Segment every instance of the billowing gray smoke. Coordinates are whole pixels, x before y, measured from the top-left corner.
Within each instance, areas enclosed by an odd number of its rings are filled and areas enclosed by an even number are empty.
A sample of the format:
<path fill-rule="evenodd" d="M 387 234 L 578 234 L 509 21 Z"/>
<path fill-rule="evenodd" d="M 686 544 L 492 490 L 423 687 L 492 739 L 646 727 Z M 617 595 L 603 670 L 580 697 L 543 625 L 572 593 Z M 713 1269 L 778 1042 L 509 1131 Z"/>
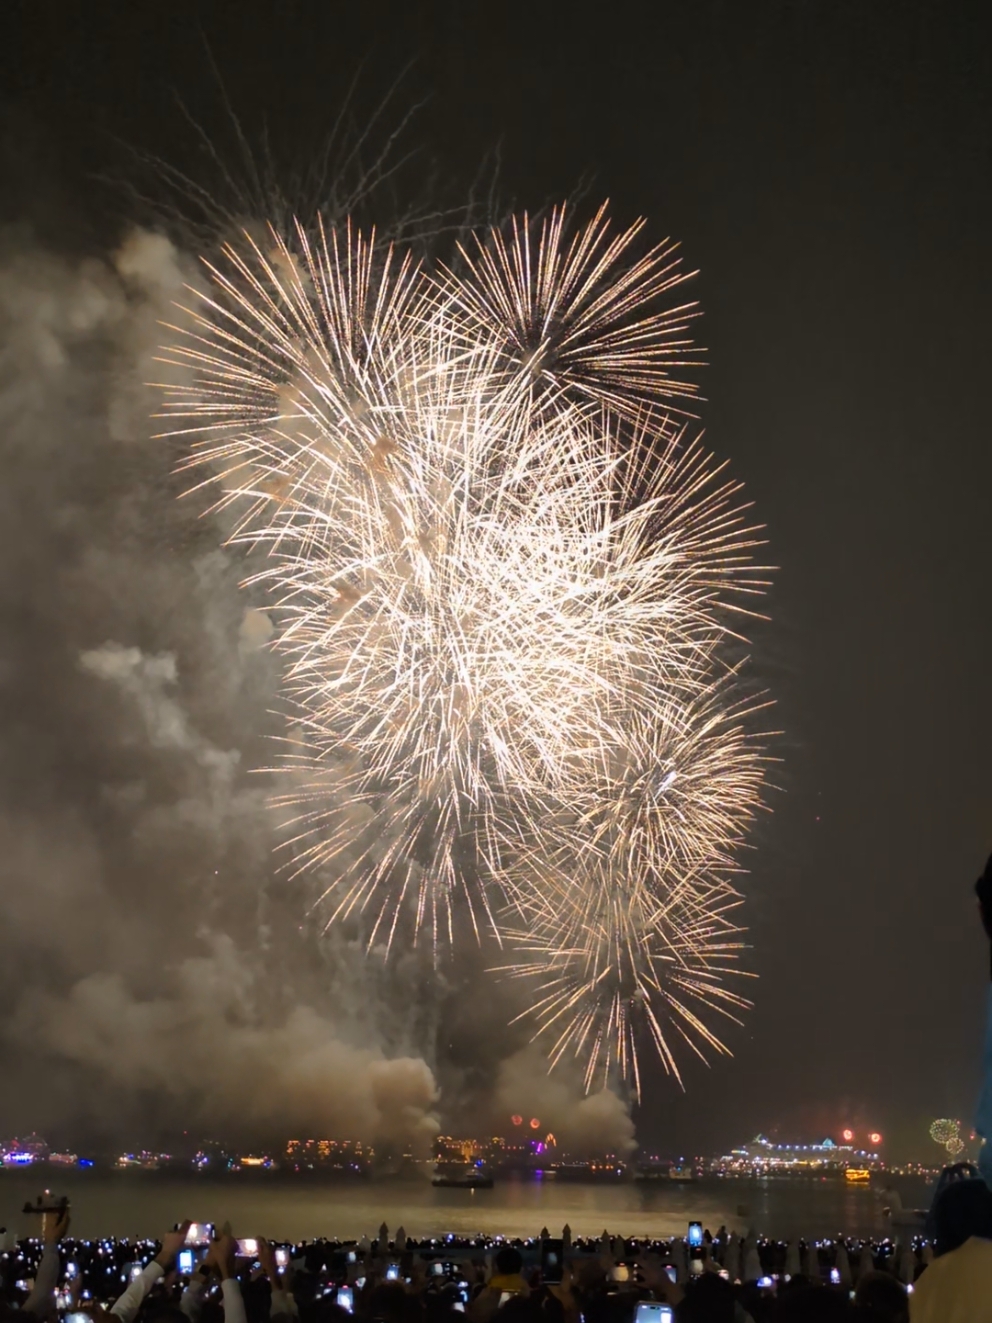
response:
<path fill-rule="evenodd" d="M 431 1137 L 441 1109 L 540 1110 L 576 1144 L 630 1146 L 628 1110 L 612 1094 L 584 1101 L 576 1083 L 544 1079 L 538 1060 L 499 1062 L 520 1048 L 497 1019 L 452 1046 L 438 1027 L 445 987 L 465 1010 L 466 990 L 438 979 L 419 956 L 384 963 L 351 933 L 321 937 L 310 884 L 278 877 L 270 776 L 253 771 L 274 758 L 268 737 L 277 732 L 277 660 L 265 647 L 272 628 L 260 604 L 238 587 L 244 561 L 221 550 L 223 531 L 172 474 L 176 452 L 153 438 L 156 395 L 147 385 L 171 371 L 154 360 L 184 283 L 197 274 L 162 236 L 137 232 L 109 259 L 68 260 L 10 236 L 0 242 L 0 533 L 4 571 L 0 579 L 0 983 L 5 1071 L 0 1072 L 0 1132 L 43 1126 L 68 1140 L 132 1137 L 152 1143 L 151 1127 L 278 1139 L 289 1130 L 413 1142 Z"/>
<path fill-rule="evenodd" d="M 494 1123 L 505 1125 L 507 1116 L 520 1115 L 524 1135 L 543 1140 L 548 1132 L 554 1133 L 557 1148 L 577 1155 L 610 1151 L 620 1157 L 627 1157 L 636 1146 L 633 1123 L 627 1107 L 615 1093 L 606 1089 L 583 1097 L 579 1083 L 566 1067 L 549 1074 L 543 1059 L 533 1047 L 527 1047 L 508 1057 L 500 1065 L 494 1095 L 495 1112 Z M 541 1122 L 533 1128 L 532 1121 Z"/>

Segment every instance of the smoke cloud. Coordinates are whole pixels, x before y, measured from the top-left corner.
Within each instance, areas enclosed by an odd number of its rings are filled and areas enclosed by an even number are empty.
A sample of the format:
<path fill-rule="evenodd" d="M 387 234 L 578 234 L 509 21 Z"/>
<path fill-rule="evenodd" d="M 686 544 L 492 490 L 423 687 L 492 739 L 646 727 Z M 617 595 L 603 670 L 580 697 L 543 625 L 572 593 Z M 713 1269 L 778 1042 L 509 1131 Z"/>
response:
<path fill-rule="evenodd" d="M 408 1058 L 385 1059 L 380 1051 L 342 1042 L 335 1026 L 306 1004 L 293 1007 L 282 1022 L 267 1023 L 252 974 L 228 937 L 213 938 L 208 956 L 186 958 L 174 973 L 175 995 L 139 1001 L 129 992 L 120 973 L 93 973 L 75 984 L 64 999 L 35 993 L 22 1002 L 17 1028 L 28 1041 L 39 1042 L 77 1064 L 98 1071 L 119 1090 L 152 1091 L 172 1102 L 194 1132 L 211 1133 L 219 1126 L 227 1136 L 332 1135 L 405 1143 L 431 1139 L 439 1127 L 431 1110 L 437 1098 L 434 1079 L 424 1060 Z"/>
<path fill-rule="evenodd" d="M 635 1148 L 634 1125 L 627 1105 L 613 1092 L 605 1090 L 585 1096 L 579 1081 L 566 1067 L 549 1074 L 546 1061 L 533 1047 L 526 1047 L 500 1063 L 495 1092 L 496 1121 L 506 1125 L 506 1117 L 519 1114 L 529 1133 L 542 1140 L 548 1132 L 554 1133 L 558 1148 L 578 1155 L 610 1151 L 621 1157 L 629 1155 Z M 540 1120 L 540 1127 L 531 1132 L 530 1119 Z"/>
<path fill-rule="evenodd" d="M 545 1062 L 511 1035 L 497 995 L 473 1010 L 477 954 L 462 973 L 437 974 L 422 953 L 385 961 L 353 932 L 324 933 L 313 904 L 321 879 L 294 881 L 277 872 L 271 775 L 255 771 L 271 761 L 279 674 L 265 605 L 239 586 L 246 562 L 222 549 L 223 529 L 173 474 L 176 452 L 153 435 L 157 393 L 146 385 L 176 371 L 157 362 L 158 348 L 197 270 L 161 235 L 135 231 L 112 256 L 69 257 L 43 250 L 19 234 L 0 234 L 0 556 L 0 906 L 0 1028 L 6 1067 L 0 1078 L 0 1133 L 47 1127 L 54 1142 L 153 1141 L 149 1127 L 275 1140 L 291 1130 L 414 1144 L 428 1141 L 439 1121 L 472 1129 L 477 1116 L 525 1111 L 543 1118 L 569 1149 L 630 1149 L 633 1130 L 627 1107 L 611 1093 L 585 1098 L 576 1080 L 546 1074 Z"/>

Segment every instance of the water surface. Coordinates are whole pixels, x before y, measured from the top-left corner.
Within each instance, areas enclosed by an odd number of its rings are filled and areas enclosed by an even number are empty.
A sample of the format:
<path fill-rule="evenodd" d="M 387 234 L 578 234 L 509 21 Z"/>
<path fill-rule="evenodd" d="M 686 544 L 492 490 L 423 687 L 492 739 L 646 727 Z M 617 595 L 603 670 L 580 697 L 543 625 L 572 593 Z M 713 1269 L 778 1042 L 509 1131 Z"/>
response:
<path fill-rule="evenodd" d="M 879 1191 L 833 1179 L 760 1181 L 708 1180 L 685 1186 L 617 1180 L 615 1185 L 515 1179 L 499 1179 L 492 1190 L 435 1189 L 427 1180 L 389 1179 L 329 1182 L 287 1175 L 207 1178 L 146 1172 L 59 1172 L 47 1167 L 31 1171 L 0 1170 L 0 1223 L 24 1233 L 37 1223 L 19 1212 L 44 1186 L 71 1197 L 73 1235 L 153 1236 L 182 1218 L 219 1223 L 229 1219 L 236 1233 L 296 1241 L 317 1236 L 352 1238 L 375 1234 L 383 1220 L 393 1230 L 402 1225 L 409 1236 L 474 1233 L 535 1236 L 544 1225 L 555 1232 L 567 1222 L 575 1235 L 598 1235 L 606 1227 L 612 1234 L 661 1237 L 684 1232 L 691 1218 L 715 1230 L 721 1223 L 743 1232 L 750 1226 L 765 1234 L 785 1238 L 798 1235 L 829 1236 L 841 1231 L 849 1235 L 882 1237 L 888 1232 Z M 895 1180 L 907 1208 L 925 1206 L 930 1194 L 923 1180 Z"/>

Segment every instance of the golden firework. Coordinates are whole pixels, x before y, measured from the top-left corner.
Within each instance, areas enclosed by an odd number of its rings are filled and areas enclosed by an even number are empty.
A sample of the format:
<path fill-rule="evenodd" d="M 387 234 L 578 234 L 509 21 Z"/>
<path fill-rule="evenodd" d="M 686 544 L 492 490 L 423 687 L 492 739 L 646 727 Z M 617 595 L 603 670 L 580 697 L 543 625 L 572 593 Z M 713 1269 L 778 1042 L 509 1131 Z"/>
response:
<path fill-rule="evenodd" d="M 760 537 L 735 484 L 689 432 L 672 402 L 694 396 L 681 371 L 699 362 L 687 334 L 695 305 L 658 306 L 685 278 L 671 244 L 632 257 L 639 226 L 614 236 L 603 211 L 571 234 L 560 209 L 537 227 L 524 217 L 466 247 L 456 265 L 432 270 L 348 226 L 226 248 L 168 358 L 187 370 L 184 384 L 168 388 L 165 407 L 189 439 L 186 467 L 200 470 L 231 540 L 265 556 L 249 581 L 267 587 L 299 735 L 288 763 L 293 866 L 320 870 L 328 923 L 362 911 L 370 917 L 368 940 L 392 945 L 401 930 L 456 941 L 460 910 L 512 953 L 503 968 L 535 985 L 530 1016 L 553 1061 L 572 1053 L 584 1062 L 588 1087 L 619 1072 L 638 1086 L 637 1043 L 646 1034 L 676 1075 L 675 1043 L 725 1051 L 707 1018 L 712 1011 L 733 1017 L 748 1003 L 723 985 L 740 952 L 734 857 L 759 802 L 766 760 L 753 732 L 757 702 L 741 687 L 741 626 L 765 580 L 751 559 Z"/>

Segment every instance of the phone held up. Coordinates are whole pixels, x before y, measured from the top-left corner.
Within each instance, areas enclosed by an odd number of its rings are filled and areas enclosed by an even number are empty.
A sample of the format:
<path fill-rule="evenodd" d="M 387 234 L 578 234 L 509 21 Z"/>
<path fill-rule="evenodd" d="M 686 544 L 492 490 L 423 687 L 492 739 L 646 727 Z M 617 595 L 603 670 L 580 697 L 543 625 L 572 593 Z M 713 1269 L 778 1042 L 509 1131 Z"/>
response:
<path fill-rule="evenodd" d="M 564 1243 L 562 1239 L 554 1239 L 546 1238 L 541 1241 L 541 1278 L 543 1283 L 550 1285 L 562 1284 L 563 1276 Z"/>
<path fill-rule="evenodd" d="M 37 1200 L 33 1204 L 29 1201 L 24 1204 L 23 1213 L 28 1214 L 51 1215 L 60 1217 L 69 1209 L 69 1200 L 66 1195 L 57 1200 L 49 1191 L 45 1191 L 37 1196 Z"/>
<path fill-rule="evenodd" d="M 634 1323 L 673 1323 L 673 1309 L 668 1305 L 652 1301 L 641 1301 L 636 1304 L 634 1315 Z"/>

